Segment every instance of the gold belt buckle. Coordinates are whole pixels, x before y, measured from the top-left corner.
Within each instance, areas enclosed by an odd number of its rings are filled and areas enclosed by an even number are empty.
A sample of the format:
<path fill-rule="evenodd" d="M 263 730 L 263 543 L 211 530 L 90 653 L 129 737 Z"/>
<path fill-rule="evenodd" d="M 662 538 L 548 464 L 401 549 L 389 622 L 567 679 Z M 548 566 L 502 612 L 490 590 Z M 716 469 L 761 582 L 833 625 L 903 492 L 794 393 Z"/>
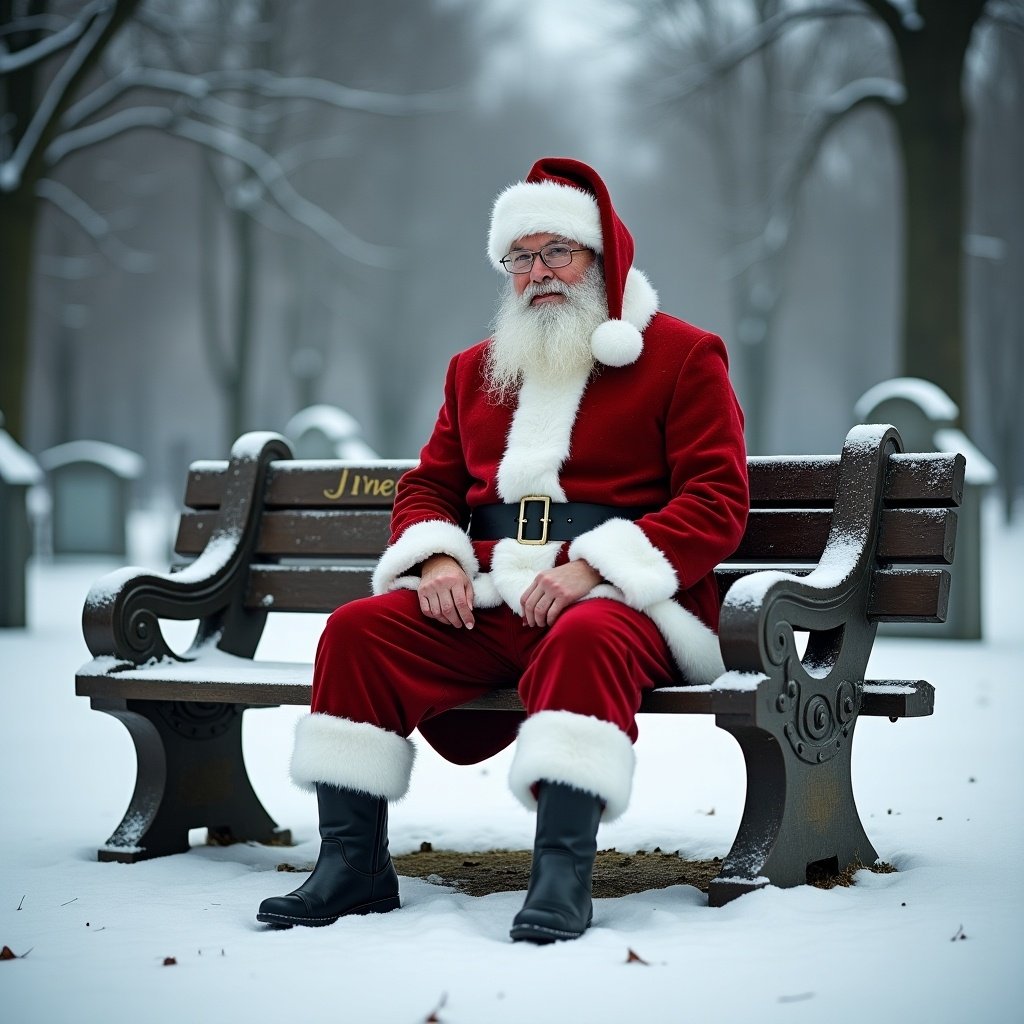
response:
<path fill-rule="evenodd" d="M 550 513 L 551 497 L 544 495 L 526 495 L 520 501 L 520 506 L 516 539 L 518 543 L 526 545 L 542 545 L 547 543 L 550 520 Z M 523 535 L 525 527 L 528 521 L 526 517 L 526 503 L 538 501 L 544 504 L 541 519 L 541 537 L 537 539 L 526 539 Z"/>

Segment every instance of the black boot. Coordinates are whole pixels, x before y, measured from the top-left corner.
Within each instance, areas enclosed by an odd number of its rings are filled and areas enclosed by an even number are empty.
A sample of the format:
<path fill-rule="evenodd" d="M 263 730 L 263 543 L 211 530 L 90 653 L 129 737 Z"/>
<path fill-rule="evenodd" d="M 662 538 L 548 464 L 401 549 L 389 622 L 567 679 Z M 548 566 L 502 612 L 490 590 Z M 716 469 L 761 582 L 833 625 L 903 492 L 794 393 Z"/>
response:
<path fill-rule="evenodd" d="M 539 786 L 536 834 L 529 888 L 524 906 L 514 919 L 510 934 L 514 941 L 524 940 L 539 943 L 578 938 L 590 925 L 592 918 L 592 875 L 596 852 L 596 836 L 603 805 L 598 797 L 559 783 L 542 781 Z"/>
<path fill-rule="evenodd" d="M 256 920 L 281 927 L 330 925 L 341 916 L 389 911 L 400 907 L 398 877 L 389 854 L 387 832 L 387 802 L 385 798 L 318 783 L 316 787 L 319 808 L 321 845 L 319 856 L 312 874 L 301 886 L 290 894 L 266 899 L 260 905 Z"/>

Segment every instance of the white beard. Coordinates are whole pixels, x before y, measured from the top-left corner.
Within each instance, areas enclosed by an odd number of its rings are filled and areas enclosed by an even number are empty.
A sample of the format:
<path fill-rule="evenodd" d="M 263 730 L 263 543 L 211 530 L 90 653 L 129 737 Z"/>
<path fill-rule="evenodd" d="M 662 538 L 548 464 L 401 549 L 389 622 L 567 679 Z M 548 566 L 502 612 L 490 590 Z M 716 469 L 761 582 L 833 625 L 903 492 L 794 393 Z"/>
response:
<path fill-rule="evenodd" d="M 516 295 L 511 281 L 499 301 L 486 360 L 486 380 L 492 394 L 501 402 L 510 399 L 525 377 L 547 383 L 555 383 L 576 377 L 594 364 L 590 338 L 593 332 L 608 316 L 603 270 L 596 260 L 578 284 L 570 286 L 556 279 L 544 284 L 530 283 L 521 295 Z M 531 299 L 536 296 L 556 292 L 565 296 L 566 302 L 530 306 Z"/>

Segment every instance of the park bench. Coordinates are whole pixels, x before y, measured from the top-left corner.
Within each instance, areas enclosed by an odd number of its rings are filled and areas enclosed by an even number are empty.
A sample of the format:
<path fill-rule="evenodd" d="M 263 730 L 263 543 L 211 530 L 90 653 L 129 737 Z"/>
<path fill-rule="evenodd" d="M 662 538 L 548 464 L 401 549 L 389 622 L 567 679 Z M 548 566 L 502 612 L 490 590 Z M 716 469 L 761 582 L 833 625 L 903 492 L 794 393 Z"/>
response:
<path fill-rule="evenodd" d="M 715 907 L 766 884 L 787 887 L 805 883 L 810 872 L 873 864 L 878 858 L 860 822 L 851 785 L 851 744 L 859 715 L 914 717 L 932 714 L 933 686 L 924 680 L 865 680 L 878 622 L 944 621 L 965 463 L 961 455 L 902 453 L 899 435 L 891 426 L 859 426 L 848 434 L 839 456 L 750 457 L 751 512 L 743 540 L 734 556 L 716 570 L 723 598 L 720 637 L 726 673 L 712 684 L 660 688 L 644 696 L 641 713 L 706 714 L 738 740 L 745 759 L 748 790 L 738 834 L 708 895 Z M 128 568 L 107 575 L 91 589 L 82 615 L 85 638 L 94 658 L 77 672 L 76 692 L 126 724 L 137 748 L 136 788 L 120 825 L 99 852 L 99 859 L 129 862 L 187 850 L 189 828 L 207 828 L 211 841 L 288 842 L 253 791 L 242 757 L 241 722 L 244 709 L 310 703 L 311 665 L 252 660 L 269 613 L 325 612 L 369 592 L 370 569 L 387 542 L 389 517 L 398 479 L 411 462 L 298 461 L 278 434 L 253 433 L 238 439 L 227 462 L 196 462 L 190 469 L 176 543 L 184 567 L 166 574 Z M 199 620 L 195 642 L 182 657 L 170 652 L 159 620 Z M 522 713 L 516 691 L 503 688 L 455 712 Z"/>

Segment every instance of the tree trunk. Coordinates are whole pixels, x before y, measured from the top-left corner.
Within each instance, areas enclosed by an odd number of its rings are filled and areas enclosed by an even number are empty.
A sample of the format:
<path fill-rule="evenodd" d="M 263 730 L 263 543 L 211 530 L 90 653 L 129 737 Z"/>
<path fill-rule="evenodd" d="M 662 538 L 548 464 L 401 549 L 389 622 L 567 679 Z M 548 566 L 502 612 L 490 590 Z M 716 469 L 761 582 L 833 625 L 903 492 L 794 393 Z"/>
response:
<path fill-rule="evenodd" d="M 0 252 L 5 260 L 0 270 L 0 405 L 6 420 L 5 429 L 21 442 L 25 436 L 25 398 L 28 382 L 32 303 L 32 269 L 39 204 L 35 194 L 36 184 L 52 170 L 46 163 L 46 148 L 59 132 L 59 120 L 77 94 L 78 89 L 96 66 L 108 44 L 133 13 L 140 0 L 115 0 L 114 8 L 104 29 L 67 81 L 19 175 L 19 179 L 7 192 L 0 181 Z M 9 151 L 0 150 L 0 161 L 9 160 L 32 119 L 40 99 L 39 62 L 33 62 L 6 75 L 0 83 L 0 113 L 14 119 Z M 8 25 L 20 17 L 45 15 L 48 5 L 40 0 L 17 6 L 9 0 L 0 0 L 0 25 Z M 35 30 L 9 35 L 5 41 L 15 52 L 40 40 L 41 30 Z"/>
<path fill-rule="evenodd" d="M 975 25 L 985 6 L 984 0 L 960 0 L 952 5 L 942 1 L 941 13 L 934 2 L 918 4 L 925 24 L 919 31 L 897 31 L 894 36 L 902 68 L 907 101 L 894 110 L 903 157 L 904 171 L 904 307 L 902 373 L 933 381 L 951 396 L 964 414 L 967 394 L 963 353 L 964 311 L 964 276 L 962 243 L 965 221 L 965 175 L 967 118 L 962 93 L 965 54 Z"/>
<path fill-rule="evenodd" d="M 3 265 L 0 269 L 0 410 L 5 418 L 3 428 L 21 443 L 25 442 L 25 412 L 26 386 L 29 369 L 29 344 L 31 315 L 35 226 L 37 219 L 37 202 L 30 189 L 23 188 L 14 193 L 0 193 L 0 250 L 3 254 Z"/>
<path fill-rule="evenodd" d="M 232 444 L 243 432 L 251 427 L 248 417 L 248 401 L 255 340 L 253 336 L 254 324 L 254 288 L 256 268 L 256 243 L 254 237 L 254 223 L 249 213 L 243 210 L 230 210 L 235 263 L 234 302 L 232 329 L 233 334 L 234 370 L 227 389 L 226 402 L 228 413 L 228 445 Z"/>

